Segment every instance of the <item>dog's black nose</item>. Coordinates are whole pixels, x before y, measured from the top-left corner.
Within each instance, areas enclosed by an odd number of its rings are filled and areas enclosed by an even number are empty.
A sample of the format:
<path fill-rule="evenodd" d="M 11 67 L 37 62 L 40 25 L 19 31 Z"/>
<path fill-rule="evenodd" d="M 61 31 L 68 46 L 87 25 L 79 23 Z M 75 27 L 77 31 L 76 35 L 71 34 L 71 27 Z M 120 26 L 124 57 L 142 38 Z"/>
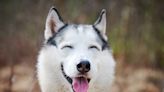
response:
<path fill-rule="evenodd" d="M 77 65 L 77 69 L 79 72 L 84 74 L 85 73 L 89 72 L 90 68 L 90 64 L 89 61 L 82 61 L 78 64 Z"/>

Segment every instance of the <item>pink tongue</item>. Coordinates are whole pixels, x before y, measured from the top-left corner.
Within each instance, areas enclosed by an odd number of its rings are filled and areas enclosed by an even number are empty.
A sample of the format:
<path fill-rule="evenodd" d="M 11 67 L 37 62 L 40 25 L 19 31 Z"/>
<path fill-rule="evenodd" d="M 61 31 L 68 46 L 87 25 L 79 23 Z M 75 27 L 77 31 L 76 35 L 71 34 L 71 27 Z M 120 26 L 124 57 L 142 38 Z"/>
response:
<path fill-rule="evenodd" d="M 78 77 L 80 78 L 74 78 L 73 81 L 73 88 L 75 92 L 87 92 L 89 86 L 88 83 L 87 79 L 82 77 Z"/>

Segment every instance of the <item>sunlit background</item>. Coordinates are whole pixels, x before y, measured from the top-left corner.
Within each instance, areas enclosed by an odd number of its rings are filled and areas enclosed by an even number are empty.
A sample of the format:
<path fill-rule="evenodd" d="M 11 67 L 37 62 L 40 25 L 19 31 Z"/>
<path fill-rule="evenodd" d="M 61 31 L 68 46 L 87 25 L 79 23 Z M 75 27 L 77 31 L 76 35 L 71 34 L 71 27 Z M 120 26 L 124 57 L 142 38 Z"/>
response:
<path fill-rule="evenodd" d="M 45 21 L 49 10 L 52 6 L 56 7 L 65 21 L 69 23 L 83 23 L 90 24 L 94 23 L 96 19 L 99 12 L 104 8 L 107 10 L 107 33 L 109 40 L 110 45 L 113 49 L 113 53 L 117 63 L 116 72 L 116 78 L 111 88 L 111 92 L 164 92 L 164 0 L 1 0 L 0 3 L 0 92 L 39 92 L 39 89 L 36 76 L 36 61 L 38 52 L 42 45 Z"/>

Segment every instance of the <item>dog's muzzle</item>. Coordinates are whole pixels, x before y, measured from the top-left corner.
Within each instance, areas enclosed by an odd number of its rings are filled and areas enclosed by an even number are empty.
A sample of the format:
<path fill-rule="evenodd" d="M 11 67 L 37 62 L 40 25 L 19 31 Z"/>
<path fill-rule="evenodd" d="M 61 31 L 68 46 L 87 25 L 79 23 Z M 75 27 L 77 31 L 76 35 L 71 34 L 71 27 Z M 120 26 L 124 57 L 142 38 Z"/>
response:
<path fill-rule="evenodd" d="M 63 64 L 61 64 L 61 69 L 62 73 L 65 78 L 72 86 L 73 91 L 76 92 L 87 92 L 87 91 L 89 87 L 90 78 L 87 77 L 87 74 L 90 70 L 90 63 L 87 61 L 83 61 L 78 64 L 77 65 L 77 69 L 79 72 L 79 73 L 76 77 L 72 78 L 67 75 L 66 74 L 64 71 Z"/>

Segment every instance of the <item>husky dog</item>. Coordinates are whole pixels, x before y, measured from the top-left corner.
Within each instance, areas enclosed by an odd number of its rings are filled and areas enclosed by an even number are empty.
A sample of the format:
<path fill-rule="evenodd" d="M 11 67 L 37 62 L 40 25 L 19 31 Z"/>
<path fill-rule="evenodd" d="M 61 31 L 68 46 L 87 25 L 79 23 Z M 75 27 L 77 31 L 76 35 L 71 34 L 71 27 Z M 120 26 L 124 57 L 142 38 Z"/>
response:
<path fill-rule="evenodd" d="M 106 29 L 106 11 L 104 8 L 101 12 L 97 20 L 94 24 L 90 25 L 82 24 L 68 24 L 64 22 L 63 21 L 58 12 L 53 6 L 50 10 L 46 20 L 44 37 L 45 37 L 44 45 L 41 50 L 38 57 L 38 61 L 37 68 L 38 78 L 41 89 L 42 92 L 110 92 L 110 86 L 114 78 L 115 62 L 112 55 L 110 46 L 109 46 L 107 42 Z"/>

